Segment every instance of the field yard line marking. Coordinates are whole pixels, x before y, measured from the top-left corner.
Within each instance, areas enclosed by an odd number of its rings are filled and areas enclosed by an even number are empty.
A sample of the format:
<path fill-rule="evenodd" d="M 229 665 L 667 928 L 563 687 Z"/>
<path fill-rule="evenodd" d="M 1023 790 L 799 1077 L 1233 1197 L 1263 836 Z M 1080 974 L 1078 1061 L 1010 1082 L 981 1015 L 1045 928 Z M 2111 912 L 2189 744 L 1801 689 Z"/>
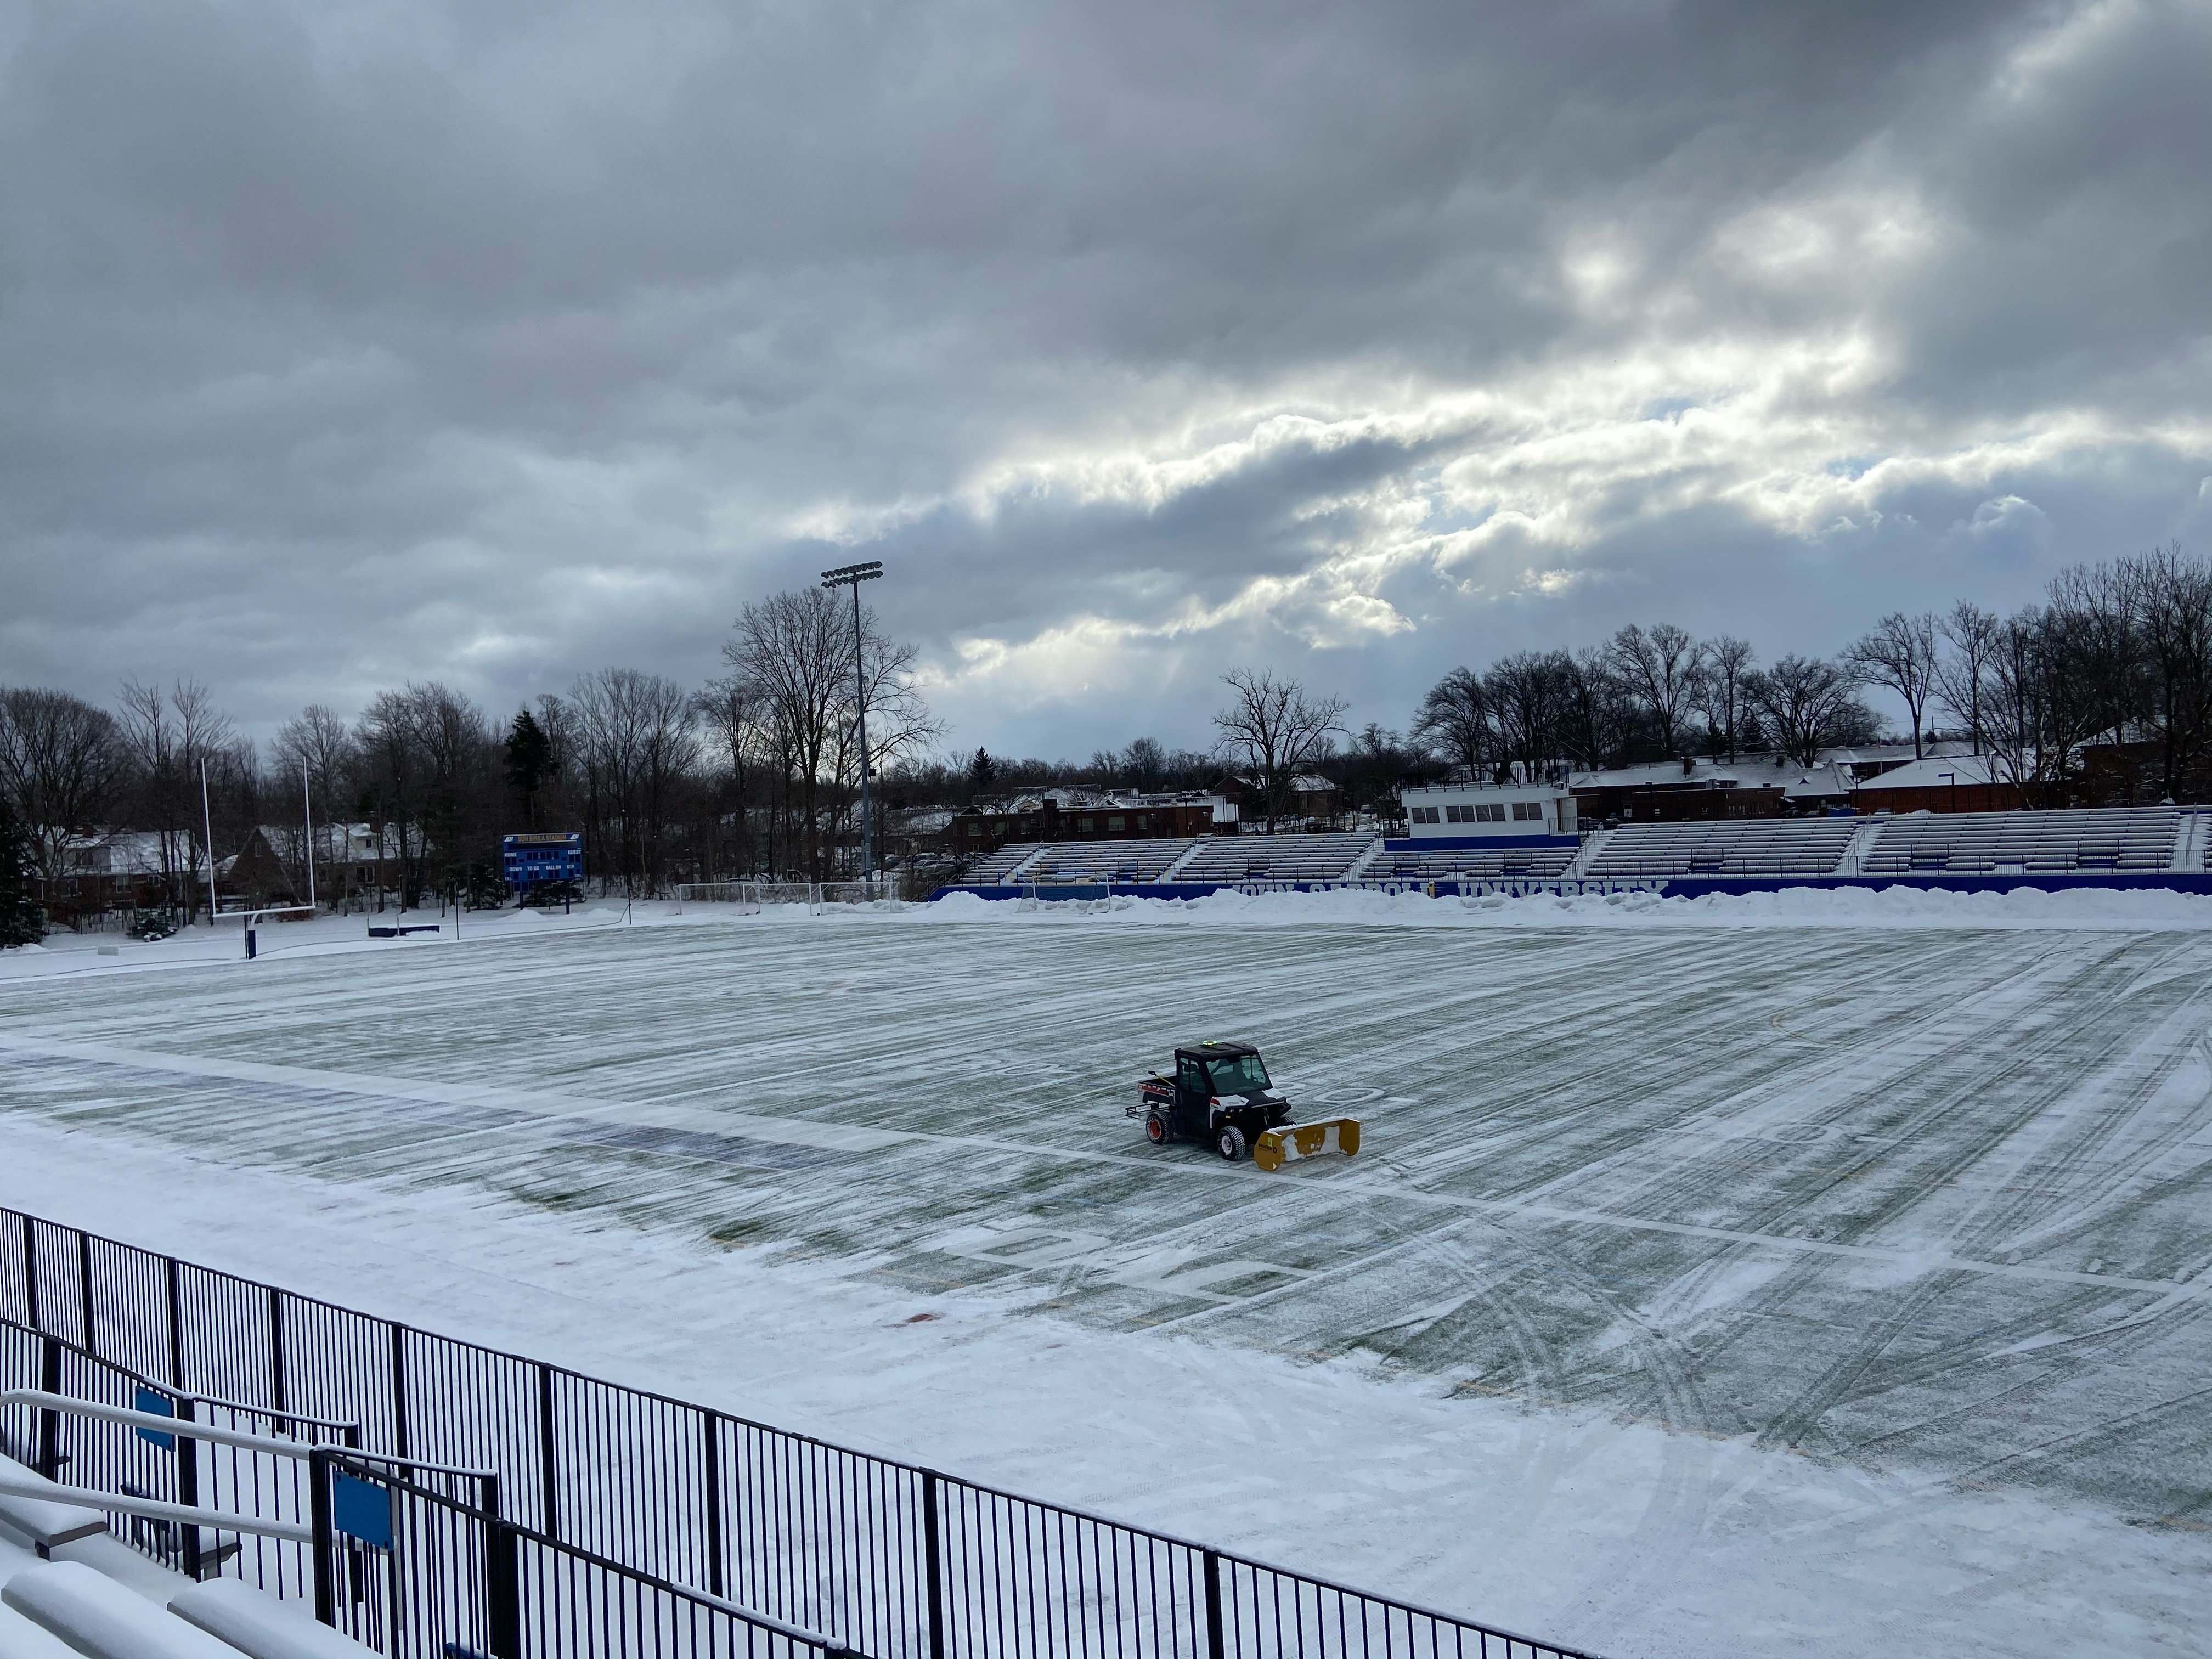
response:
<path fill-rule="evenodd" d="M 1655 1233 L 1919 1268 L 1920 1273 L 1948 1272 L 2191 1298 L 2212 1297 L 2212 1281 L 2158 1280 L 1980 1261 L 1901 1247 L 1850 1244 L 1502 1199 L 1492 1200 L 1385 1185 L 1348 1173 L 1328 1180 L 1327 1189 L 1423 1202 L 1498 1217 L 1523 1216 L 1561 1224 Z M 473 1104 L 520 1110 L 556 1122 L 562 1119 L 638 1122 L 654 1105 L 529 1093 L 483 1085 L 442 1085 L 407 1082 L 368 1075 L 0 1035 L 0 1049 L 91 1063 L 121 1064 L 199 1077 L 227 1077 L 442 1104 Z M 718 1112 L 707 1121 L 728 1132 L 791 1144 L 859 1151 L 919 1142 L 1016 1156 L 1142 1168 L 1185 1179 L 1252 1179 L 1290 1199 L 1310 1183 L 1293 1178 L 1160 1160 L 1156 1157 L 1006 1143 L 999 1139 Z M 504 1125 L 457 1131 L 451 1139 L 502 1132 Z"/>
<path fill-rule="evenodd" d="M 100 1066 L 119 1066 L 192 1077 L 274 1084 L 372 1098 L 396 1099 L 436 1105 L 473 1106 L 517 1111 L 547 1121 L 609 1119 L 627 1127 L 645 1123 L 658 1127 L 711 1127 L 726 1133 L 798 1146 L 864 1152 L 914 1139 L 911 1133 L 733 1112 L 703 1115 L 686 1109 L 680 1124 L 654 1122 L 659 1103 L 634 1103 L 514 1090 L 484 1085 L 429 1083 L 330 1070 L 28 1038 L 0 1034 L 0 1050 Z M 444 1140 L 501 1132 L 507 1125 L 489 1125 L 434 1138 Z"/>

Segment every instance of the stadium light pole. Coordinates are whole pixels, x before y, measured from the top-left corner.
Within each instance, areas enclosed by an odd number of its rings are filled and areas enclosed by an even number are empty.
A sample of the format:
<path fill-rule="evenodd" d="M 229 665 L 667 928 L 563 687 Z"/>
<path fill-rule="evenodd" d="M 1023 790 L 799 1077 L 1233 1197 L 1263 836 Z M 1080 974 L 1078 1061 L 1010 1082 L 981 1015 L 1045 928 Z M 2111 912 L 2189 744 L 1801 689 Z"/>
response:
<path fill-rule="evenodd" d="M 822 586 L 828 590 L 846 585 L 852 588 L 854 620 L 857 741 L 860 758 L 860 793 L 861 874 L 869 897 L 872 897 L 874 866 L 870 777 L 872 768 L 865 724 L 866 685 L 860 583 L 883 576 L 881 561 L 872 561 L 822 572 Z"/>

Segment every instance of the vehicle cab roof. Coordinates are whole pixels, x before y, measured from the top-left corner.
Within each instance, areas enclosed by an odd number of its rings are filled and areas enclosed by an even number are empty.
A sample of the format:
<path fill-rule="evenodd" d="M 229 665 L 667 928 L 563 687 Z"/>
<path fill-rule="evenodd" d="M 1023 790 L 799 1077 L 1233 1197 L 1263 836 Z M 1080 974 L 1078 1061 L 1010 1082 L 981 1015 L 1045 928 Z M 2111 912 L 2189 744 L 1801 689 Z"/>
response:
<path fill-rule="evenodd" d="M 1236 1042 L 1208 1042 L 1203 1043 L 1178 1047 L 1174 1053 L 1178 1060 L 1188 1057 L 1203 1060 L 1238 1058 L 1249 1054 L 1255 1055 L 1260 1052 L 1255 1044 Z"/>

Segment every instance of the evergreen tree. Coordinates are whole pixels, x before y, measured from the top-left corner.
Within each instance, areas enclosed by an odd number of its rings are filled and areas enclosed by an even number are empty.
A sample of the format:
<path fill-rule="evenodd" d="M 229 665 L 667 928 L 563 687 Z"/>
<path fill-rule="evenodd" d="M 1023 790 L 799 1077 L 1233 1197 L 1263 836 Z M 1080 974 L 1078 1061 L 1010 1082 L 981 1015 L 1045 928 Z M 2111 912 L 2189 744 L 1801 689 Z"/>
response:
<path fill-rule="evenodd" d="M 550 738 L 526 708 L 518 713 L 504 741 L 506 781 L 510 790 L 523 799 L 528 828 L 537 828 L 536 794 L 554 771 L 555 758 Z"/>
<path fill-rule="evenodd" d="M 4 799 L 0 799 L 0 948 L 33 944 L 43 938 L 44 915 L 31 896 L 27 872 L 32 854 L 29 836 Z"/>

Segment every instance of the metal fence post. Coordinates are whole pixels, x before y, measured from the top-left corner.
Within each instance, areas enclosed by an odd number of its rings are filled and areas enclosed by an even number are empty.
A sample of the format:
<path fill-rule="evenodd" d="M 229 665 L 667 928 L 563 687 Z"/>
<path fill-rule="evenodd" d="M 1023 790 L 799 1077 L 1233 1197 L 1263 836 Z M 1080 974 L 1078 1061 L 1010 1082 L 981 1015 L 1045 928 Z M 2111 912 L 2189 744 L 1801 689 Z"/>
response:
<path fill-rule="evenodd" d="M 169 1379 L 173 1386 L 179 1389 L 185 1388 L 185 1370 L 181 1308 L 181 1278 L 180 1265 L 176 1258 L 170 1256 L 165 1259 Z"/>
<path fill-rule="evenodd" d="M 712 1412 L 702 1412 L 702 1473 L 705 1487 L 705 1522 L 709 1592 L 717 1596 L 725 1595 L 725 1550 L 720 1445 L 720 1417 Z"/>
<path fill-rule="evenodd" d="M 392 1395 L 392 1417 L 394 1453 L 403 1458 L 411 1455 L 407 1404 L 406 1326 L 395 1322 L 390 1326 Z"/>
<path fill-rule="evenodd" d="M 933 1471 L 922 1472 L 923 1535 L 927 1596 L 928 1659 L 944 1659 L 943 1602 L 939 1514 L 939 1476 Z"/>
<path fill-rule="evenodd" d="M 189 1506 L 198 1506 L 198 1492 L 196 1442 L 178 1432 L 173 1438 L 176 1472 L 175 1481 L 178 1502 Z M 185 1575 L 196 1582 L 201 1578 L 202 1561 L 201 1528 L 196 1524 L 186 1524 L 181 1530 L 181 1567 Z M 192 1421 L 194 1415 L 192 1401 L 180 1395 L 173 1399 L 174 1413 L 180 1422 Z"/>
<path fill-rule="evenodd" d="M 320 1623 L 333 1626 L 337 1624 L 331 1451 L 318 1447 L 309 1455 L 311 1542 L 314 1615 Z"/>
<path fill-rule="evenodd" d="M 77 1253 L 80 1279 L 80 1314 L 83 1346 L 88 1354 L 98 1355 L 94 1331 L 94 1303 L 93 1285 L 91 1239 L 89 1235 L 79 1230 L 77 1233 Z"/>
<path fill-rule="evenodd" d="M 278 1432 L 289 1433 L 290 1430 L 283 1416 L 288 1408 L 283 1301 L 285 1294 L 283 1290 L 271 1286 L 267 1297 L 271 1382 L 270 1397 L 273 1411 L 278 1414 L 277 1425 Z"/>
<path fill-rule="evenodd" d="M 1203 1562 L 1206 1649 L 1208 1659 L 1224 1659 L 1224 1650 L 1219 1555 L 1211 1549 L 1203 1552 Z"/>
<path fill-rule="evenodd" d="M 61 1462 L 58 1443 L 58 1413 L 51 1408 L 42 1408 L 39 1414 L 35 1463 L 39 1473 L 49 1480 L 55 1479 Z M 58 1339 L 47 1334 L 41 1337 L 40 1389 L 50 1395 L 62 1392 L 62 1346 Z"/>
<path fill-rule="evenodd" d="M 538 1401 L 543 1528 L 547 1536 L 558 1540 L 557 1445 L 555 1427 L 555 1394 L 552 1369 L 541 1362 L 538 1365 Z"/>
<path fill-rule="evenodd" d="M 493 1659 L 521 1659 L 520 1560 L 519 1537 L 501 1517 L 497 1476 L 482 1477 L 478 1485 L 483 1504 L 483 1515 L 488 1646 Z"/>
<path fill-rule="evenodd" d="M 21 1217 L 21 1231 L 24 1267 L 24 1282 L 27 1309 L 27 1322 L 33 1330 L 42 1330 L 39 1291 L 34 1222 L 27 1213 Z"/>

